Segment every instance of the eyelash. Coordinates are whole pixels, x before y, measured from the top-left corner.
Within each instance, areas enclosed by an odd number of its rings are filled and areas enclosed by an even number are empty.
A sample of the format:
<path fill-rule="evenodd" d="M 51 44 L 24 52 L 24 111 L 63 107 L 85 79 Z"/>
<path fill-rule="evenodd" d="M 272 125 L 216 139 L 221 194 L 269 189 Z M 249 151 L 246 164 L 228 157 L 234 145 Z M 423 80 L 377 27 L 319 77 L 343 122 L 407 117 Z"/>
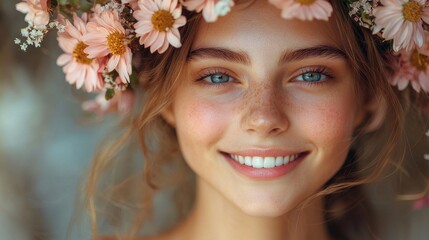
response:
<path fill-rule="evenodd" d="M 300 69 L 300 74 L 293 77 L 292 81 L 296 82 L 300 82 L 302 84 L 309 85 L 311 86 L 316 85 L 325 84 L 327 80 L 332 79 L 335 77 L 333 75 L 326 67 L 322 66 L 311 66 L 309 67 L 308 67 Z M 295 80 L 299 77 L 309 73 L 313 73 L 320 74 L 325 76 L 325 79 L 317 81 L 312 81 L 314 82 L 309 81 L 299 80 Z"/>
<path fill-rule="evenodd" d="M 203 84 L 205 84 L 209 85 L 213 87 L 222 87 L 223 85 L 231 83 L 235 78 L 231 76 L 231 74 L 227 71 L 223 69 L 208 69 L 199 76 L 198 77 L 196 80 L 196 82 L 203 82 Z M 211 83 L 207 81 L 204 81 L 204 79 L 214 75 L 225 75 L 232 79 L 230 81 L 223 83 Z"/>

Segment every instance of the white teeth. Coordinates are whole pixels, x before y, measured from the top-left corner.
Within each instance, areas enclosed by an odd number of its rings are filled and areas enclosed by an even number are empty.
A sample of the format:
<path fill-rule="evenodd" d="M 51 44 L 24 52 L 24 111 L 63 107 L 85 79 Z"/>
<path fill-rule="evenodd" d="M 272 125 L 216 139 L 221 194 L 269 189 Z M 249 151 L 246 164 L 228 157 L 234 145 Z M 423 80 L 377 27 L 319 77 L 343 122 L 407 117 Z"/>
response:
<path fill-rule="evenodd" d="M 245 165 L 250 166 L 252 166 L 252 157 L 248 156 L 247 155 L 244 159 L 245 161 Z M 236 160 L 235 157 L 234 159 Z"/>
<path fill-rule="evenodd" d="M 238 156 L 238 159 L 240 164 L 244 164 L 245 161 L 243 156 Z"/>
<path fill-rule="evenodd" d="M 278 156 L 280 157 L 276 157 L 275 164 L 275 166 L 280 166 L 284 164 L 283 159 L 285 158 Z"/>
<path fill-rule="evenodd" d="M 235 160 L 241 164 L 253 167 L 254 168 L 272 168 L 287 164 L 297 159 L 299 155 L 300 154 L 296 154 L 288 156 L 267 157 L 253 156 L 245 156 L 235 155 L 231 154 L 230 157 Z"/>
<path fill-rule="evenodd" d="M 265 157 L 264 160 L 264 168 L 271 168 L 275 167 L 275 158 L 273 157 Z"/>
<path fill-rule="evenodd" d="M 284 156 L 283 164 L 285 164 L 289 163 L 290 159 L 290 156 L 286 156 L 285 158 Z"/>
<path fill-rule="evenodd" d="M 255 168 L 263 168 L 264 166 L 264 159 L 261 157 L 253 157 L 252 160 L 252 166 Z"/>

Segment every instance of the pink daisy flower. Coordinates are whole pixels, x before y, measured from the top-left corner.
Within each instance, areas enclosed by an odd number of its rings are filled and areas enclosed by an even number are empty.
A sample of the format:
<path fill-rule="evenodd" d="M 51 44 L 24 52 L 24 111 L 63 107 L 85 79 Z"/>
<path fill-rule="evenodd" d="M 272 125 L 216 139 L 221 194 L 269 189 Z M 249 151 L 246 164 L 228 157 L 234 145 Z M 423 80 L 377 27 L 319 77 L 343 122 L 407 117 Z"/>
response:
<path fill-rule="evenodd" d="M 396 64 L 396 69 L 398 69 L 392 79 L 391 82 L 392 85 L 397 85 L 399 90 L 405 89 L 409 84 L 419 93 L 422 88 L 424 92 L 429 92 L 429 57 L 423 54 L 424 50 L 416 49 L 410 52 L 402 50 L 397 54 L 399 55 Z"/>
<path fill-rule="evenodd" d="M 27 22 L 31 25 L 35 26 L 36 27 L 46 26 L 49 22 L 49 15 L 47 3 L 47 0 L 26 0 L 23 2 L 19 2 L 21 3 L 16 4 L 16 9 L 22 13 L 26 13 L 25 20 Z"/>
<path fill-rule="evenodd" d="M 78 89 L 85 85 L 86 91 L 91 92 L 100 88 L 101 84 L 101 80 L 98 74 L 99 66 L 98 60 L 90 58 L 88 56 L 84 51 L 87 46 L 83 41 L 83 36 L 86 32 L 86 14 L 83 15 L 81 20 L 75 13 L 73 16 L 74 25 L 67 20 L 65 20 L 65 31 L 61 33 L 59 31 L 57 39 L 60 47 L 65 53 L 60 56 L 57 60 L 57 64 L 60 66 L 64 66 L 63 70 L 66 75 L 67 82 L 71 84 L 76 84 L 76 88 Z"/>
<path fill-rule="evenodd" d="M 296 18 L 302 20 L 311 20 L 315 19 L 328 21 L 328 20 L 332 13 L 333 9 L 331 5 L 328 1 L 324 0 L 269 0 L 273 5 L 282 10 L 280 15 L 285 19 L 292 19 Z"/>
<path fill-rule="evenodd" d="M 179 5 L 177 0 L 147 0 L 138 2 L 140 10 L 134 11 L 134 16 L 137 22 L 134 26 L 136 34 L 140 38 L 139 42 L 146 47 L 150 47 L 150 51 L 153 52 L 157 51 L 161 53 L 165 52 L 170 44 L 174 47 L 178 48 L 181 47 L 180 34 L 178 28 L 186 24 L 186 18 L 180 14 L 182 14 L 182 7 Z"/>
<path fill-rule="evenodd" d="M 217 20 L 219 16 L 224 16 L 228 13 L 229 13 L 231 9 L 234 5 L 234 1 L 232 0 L 184 0 L 183 4 L 187 9 L 191 11 L 202 12 L 203 18 L 204 18 L 206 22 L 214 22 Z"/>
<path fill-rule="evenodd" d="M 421 47 L 425 41 L 423 26 L 423 22 L 429 23 L 429 9 L 426 5 L 426 0 L 381 0 L 381 5 L 374 9 L 373 13 L 375 17 L 375 26 L 373 30 L 374 35 L 376 33 L 382 32 L 382 37 L 387 40 L 393 40 L 393 47 L 396 52 L 402 49 L 409 51 L 413 50 L 416 47 Z"/>
<path fill-rule="evenodd" d="M 401 53 L 396 60 L 395 65 L 397 66 L 394 68 L 398 69 L 393 77 L 390 81 L 391 84 L 398 87 L 399 90 L 403 90 L 411 83 L 414 89 L 418 89 L 415 91 L 420 91 L 420 87 L 415 80 L 415 72 L 416 72 L 414 68 L 411 64 L 409 60 L 410 60 L 410 58 L 409 54 L 405 52 L 401 52 Z"/>
<path fill-rule="evenodd" d="M 86 24 L 87 31 L 83 38 L 84 42 L 87 46 L 85 50 L 89 58 L 98 58 L 107 57 L 107 70 L 110 72 L 115 69 L 123 83 L 130 83 L 130 76 L 132 72 L 132 64 L 131 66 L 132 54 L 131 49 L 127 46 L 126 32 L 120 22 L 119 14 L 116 10 L 112 9 L 110 10 L 106 10 L 98 15 L 94 15 L 91 21 Z"/>

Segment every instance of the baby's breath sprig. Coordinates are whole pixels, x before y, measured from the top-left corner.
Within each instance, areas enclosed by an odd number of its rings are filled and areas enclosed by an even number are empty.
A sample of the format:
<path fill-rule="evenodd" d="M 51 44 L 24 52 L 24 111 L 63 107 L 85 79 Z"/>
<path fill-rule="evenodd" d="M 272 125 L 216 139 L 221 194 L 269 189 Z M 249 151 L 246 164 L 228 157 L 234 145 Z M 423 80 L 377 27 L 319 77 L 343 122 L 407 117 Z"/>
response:
<path fill-rule="evenodd" d="M 19 45 L 21 49 L 21 50 L 26 51 L 28 47 L 29 46 L 33 46 L 37 48 L 40 47 L 45 35 L 51 30 L 55 29 L 59 31 L 59 32 L 63 32 L 65 27 L 65 26 L 61 24 L 57 21 L 52 21 L 47 24 L 48 25 L 42 26 L 35 26 L 31 24 L 30 24 L 26 27 L 21 29 L 21 35 L 23 39 L 19 38 L 14 39 L 15 44 Z"/>
<path fill-rule="evenodd" d="M 374 21 L 373 9 L 378 5 L 379 1 L 380 0 L 348 0 L 348 4 L 350 8 L 349 13 L 349 14 L 360 26 L 373 30 L 375 24 Z"/>
<path fill-rule="evenodd" d="M 115 1 L 111 1 L 109 2 L 108 2 L 101 6 L 101 10 L 103 11 L 110 10 L 117 10 L 120 14 L 123 11 L 124 7 L 124 5 L 119 3 Z"/>
<path fill-rule="evenodd" d="M 108 100 L 112 99 L 115 95 L 116 92 L 121 91 L 125 91 L 128 86 L 128 84 L 123 84 L 122 82 L 118 81 L 117 81 L 119 74 L 115 71 L 109 72 L 106 68 L 102 70 L 102 75 L 103 79 L 105 88 L 106 88 L 105 99 Z"/>

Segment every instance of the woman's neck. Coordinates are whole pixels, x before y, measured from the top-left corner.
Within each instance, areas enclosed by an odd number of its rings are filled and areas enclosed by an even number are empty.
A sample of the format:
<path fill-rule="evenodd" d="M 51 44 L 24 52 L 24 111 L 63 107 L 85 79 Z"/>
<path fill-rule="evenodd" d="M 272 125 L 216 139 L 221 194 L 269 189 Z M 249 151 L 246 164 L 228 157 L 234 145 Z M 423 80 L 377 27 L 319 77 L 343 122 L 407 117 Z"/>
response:
<path fill-rule="evenodd" d="M 172 231 L 166 239 L 207 240 L 234 240 L 238 239 L 255 240 L 308 240 L 312 239 L 325 240 L 329 239 L 323 215 L 323 202 L 321 198 L 315 200 L 304 207 L 297 209 L 278 217 L 259 217 L 249 216 L 233 205 L 225 198 L 209 185 L 203 181 L 197 182 L 197 194 L 194 208 L 189 215 L 177 228 Z"/>

